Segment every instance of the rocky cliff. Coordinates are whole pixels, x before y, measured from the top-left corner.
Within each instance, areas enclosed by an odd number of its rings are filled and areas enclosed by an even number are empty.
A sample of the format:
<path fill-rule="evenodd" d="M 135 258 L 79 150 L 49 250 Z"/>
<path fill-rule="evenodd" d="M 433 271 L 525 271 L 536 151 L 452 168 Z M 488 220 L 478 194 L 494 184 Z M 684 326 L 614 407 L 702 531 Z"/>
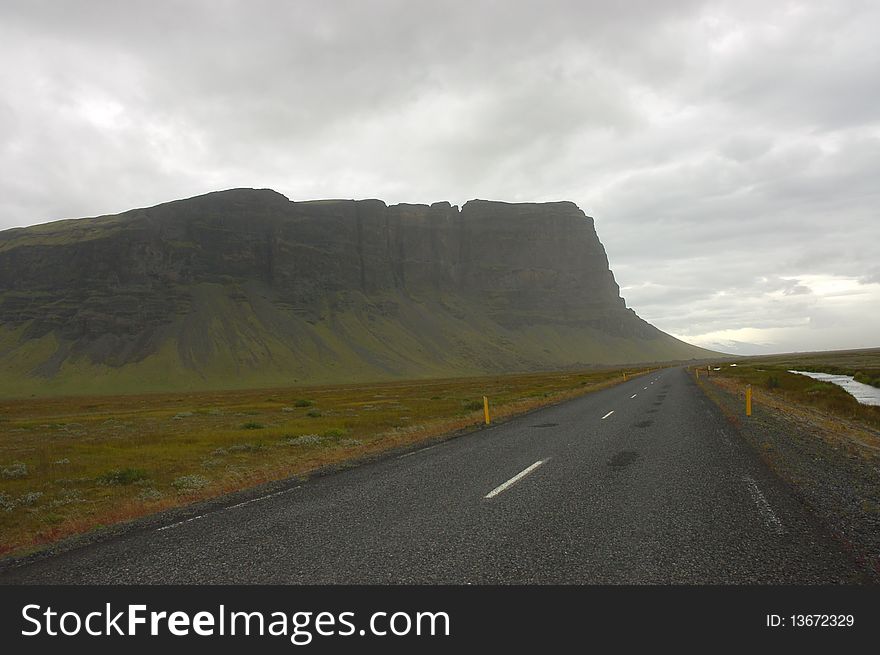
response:
<path fill-rule="evenodd" d="M 62 221 L 0 233 L 0 393 L 81 392 L 228 387 L 453 375 L 699 357 L 706 353 L 657 330 L 626 308 L 591 220 L 573 203 L 512 204 L 474 200 L 459 208 L 448 203 L 387 205 L 380 200 L 292 202 L 272 190 L 234 189 L 109 216 Z"/>

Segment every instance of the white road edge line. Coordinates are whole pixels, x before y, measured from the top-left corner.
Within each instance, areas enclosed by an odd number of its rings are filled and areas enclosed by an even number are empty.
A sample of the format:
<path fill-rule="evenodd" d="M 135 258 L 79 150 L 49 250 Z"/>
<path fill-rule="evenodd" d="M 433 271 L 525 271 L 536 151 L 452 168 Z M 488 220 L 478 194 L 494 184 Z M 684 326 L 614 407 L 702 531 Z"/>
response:
<path fill-rule="evenodd" d="M 784 529 L 780 520 L 774 513 L 767 500 L 759 488 L 755 480 L 749 476 L 743 476 L 742 479 L 746 484 L 754 502 L 763 518 L 766 525 L 779 535 L 784 534 Z"/>
<path fill-rule="evenodd" d="M 434 445 L 419 449 L 399 456 L 398 459 L 404 458 L 420 453 L 430 450 L 439 446 L 441 444 L 434 444 Z"/>
<path fill-rule="evenodd" d="M 283 494 L 287 493 L 299 488 L 301 485 L 283 490 L 246 501 L 211 512 L 193 517 L 165 526 L 157 528 L 157 531 L 162 531 L 173 528 L 178 527 L 187 523 L 201 519 L 209 515 L 237 508 L 256 502 L 264 500 Z"/>
<path fill-rule="evenodd" d="M 291 488 L 270 494 L 256 498 L 246 501 L 224 508 L 220 511 L 223 511 L 233 509 L 247 505 L 256 502 L 268 499 L 294 490 L 301 487 L 297 486 Z"/>
<path fill-rule="evenodd" d="M 491 499 L 503 492 L 516 483 L 550 460 L 550 457 L 534 463 L 507 481 L 497 487 L 484 496 L 485 499 Z"/>
<path fill-rule="evenodd" d="M 637 395 L 638 394 L 633 394 L 630 398 L 630 399 L 634 399 Z"/>
<path fill-rule="evenodd" d="M 170 525 L 158 528 L 157 531 L 162 531 L 180 526 L 186 523 L 201 519 L 207 515 L 199 515 Z"/>
<path fill-rule="evenodd" d="M 614 413 L 614 410 L 612 410 L 602 417 L 602 420 L 606 419 Z"/>

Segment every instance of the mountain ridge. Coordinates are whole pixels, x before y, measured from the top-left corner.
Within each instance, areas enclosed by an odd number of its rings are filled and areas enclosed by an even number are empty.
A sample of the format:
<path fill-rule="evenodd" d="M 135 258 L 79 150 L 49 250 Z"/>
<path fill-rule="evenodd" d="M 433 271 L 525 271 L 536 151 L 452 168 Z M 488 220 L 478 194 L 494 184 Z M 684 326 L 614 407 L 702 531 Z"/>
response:
<path fill-rule="evenodd" d="M 524 203 L 472 200 L 459 207 L 448 202 L 388 205 L 378 199 L 293 201 L 273 190 L 237 188 L 110 215 L 60 221 L 0 232 L 0 372 L 0 394 L 174 390 L 378 380 L 405 377 L 442 377 L 705 357 L 708 352 L 677 340 L 645 322 L 625 306 L 592 220 L 572 202 Z"/>

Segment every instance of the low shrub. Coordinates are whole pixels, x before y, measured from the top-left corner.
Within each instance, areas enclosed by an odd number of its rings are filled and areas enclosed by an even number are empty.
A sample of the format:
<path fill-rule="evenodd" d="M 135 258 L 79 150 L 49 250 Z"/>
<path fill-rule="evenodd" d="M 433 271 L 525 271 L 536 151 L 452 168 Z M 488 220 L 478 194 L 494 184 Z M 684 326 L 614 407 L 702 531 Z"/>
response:
<path fill-rule="evenodd" d="M 18 504 L 22 506 L 28 506 L 33 504 L 43 496 L 43 493 L 39 491 L 35 491 L 31 492 L 28 492 L 19 497 Z"/>
<path fill-rule="evenodd" d="M 307 434 L 305 435 L 295 436 L 291 436 L 284 439 L 284 443 L 287 445 L 296 446 L 308 446 L 319 445 L 324 440 L 318 434 Z"/>
<path fill-rule="evenodd" d="M 208 478 L 200 475 L 193 474 L 179 477 L 172 482 L 172 486 L 179 491 L 189 491 L 201 489 L 207 486 L 210 482 Z"/>
<path fill-rule="evenodd" d="M 17 505 L 16 501 L 12 497 L 7 494 L 0 492 L 0 510 L 8 512 L 14 509 Z"/>
<path fill-rule="evenodd" d="M 0 470 L 0 477 L 7 479 L 13 479 L 26 477 L 28 474 L 28 468 L 26 464 L 22 462 L 15 462 L 10 465 L 5 467 Z"/>
<path fill-rule="evenodd" d="M 164 496 L 161 492 L 154 488 L 145 488 L 138 494 L 138 499 L 146 502 L 159 500 Z"/>

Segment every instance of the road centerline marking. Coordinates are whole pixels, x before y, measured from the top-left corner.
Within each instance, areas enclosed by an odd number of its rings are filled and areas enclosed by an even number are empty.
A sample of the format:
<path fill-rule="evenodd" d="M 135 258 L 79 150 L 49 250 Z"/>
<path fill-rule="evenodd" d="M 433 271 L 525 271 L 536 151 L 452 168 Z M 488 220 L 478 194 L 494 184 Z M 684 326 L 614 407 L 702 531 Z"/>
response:
<path fill-rule="evenodd" d="M 534 463 L 516 475 L 494 489 L 484 496 L 485 499 L 492 499 L 512 486 L 544 464 L 549 461 L 550 458 L 545 458 Z"/>
<path fill-rule="evenodd" d="M 630 399 L 634 399 L 637 395 L 638 394 L 633 394 L 630 398 Z"/>
<path fill-rule="evenodd" d="M 613 414 L 614 412 L 614 410 L 612 410 L 607 413 L 607 414 L 603 416 L 601 420 L 603 420 L 607 418 Z"/>

